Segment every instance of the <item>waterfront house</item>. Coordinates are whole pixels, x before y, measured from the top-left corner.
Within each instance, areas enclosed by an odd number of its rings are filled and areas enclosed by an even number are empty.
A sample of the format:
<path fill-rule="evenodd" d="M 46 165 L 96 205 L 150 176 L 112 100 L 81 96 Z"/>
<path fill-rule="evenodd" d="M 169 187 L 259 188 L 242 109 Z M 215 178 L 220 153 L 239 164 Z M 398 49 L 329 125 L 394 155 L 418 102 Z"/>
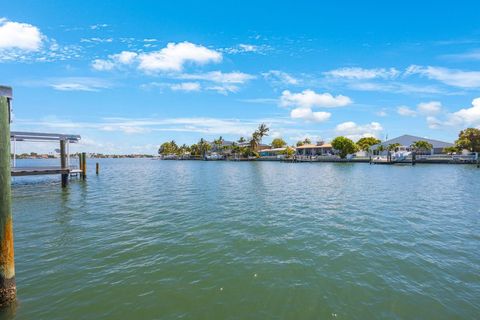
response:
<path fill-rule="evenodd" d="M 285 151 L 287 148 L 285 147 L 281 147 L 283 148 L 274 148 L 262 149 L 258 151 L 260 157 L 267 159 L 272 158 L 277 158 L 275 159 L 284 158 L 285 156 Z"/>
<path fill-rule="evenodd" d="M 445 154 L 444 150 L 445 148 L 454 146 L 454 144 L 437 140 L 424 138 L 416 136 L 410 135 L 403 135 L 396 138 L 385 141 L 371 147 L 371 150 L 376 154 L 378 154 L 377 150 L 381 145 L 386 150 L 389 145 L 395 144 L 399 144 L 401 146 L 397 149 L 400 151 L 411 151 L 411 145 L 418 141 L 425 141 L 431 144 L 434 147 L 429 151 L 425 153 L 433 155 L 436 154 Z M 382 152 L 386 154 L 386 151 Z"/>
<path fill-rule="evenodd" d="M 320 143 L 316 144 L 305 144 L 301 146 L 296 147 L 296 155 L 299 156 L 321 156 L 332 155 L 334 154 L 334 150 L 331 144 L 327 143 Z"/>
<path fill-rule="evenodd" d="M 269 145 L 267 144 L 259 143 L 255 151 L 260 152 L 262 150 L 269 149 L 273 148 Z M 250 147 L 250 142 L 241 142 L 243 143 L 239 143 L 235 144 L 238 145 L 240 147 Z"/>

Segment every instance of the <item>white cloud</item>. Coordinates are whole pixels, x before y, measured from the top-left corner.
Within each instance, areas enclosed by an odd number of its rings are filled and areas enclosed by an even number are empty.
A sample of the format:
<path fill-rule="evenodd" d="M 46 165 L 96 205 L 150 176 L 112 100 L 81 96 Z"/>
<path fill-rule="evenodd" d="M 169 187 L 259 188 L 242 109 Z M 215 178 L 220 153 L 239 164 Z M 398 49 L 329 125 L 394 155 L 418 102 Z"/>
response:
<path fill-rule="evenodd" d="M 201 86 L 200 83 L 196 82 L 182 82 L 184 83 L 173 84 L 169 87 L 173 90 L 176 91 L 183 91 L 188 92 L 199 91 L 201 90 Z"/>
<path fill-rule="evenodd" d="M 296 108 L 291 111 L 290 115 L 292 119 L 301 119 L 306 121 L 317 122 L 322 122 L 326 121 L 331 118 L 331 113 L 322 111 L 316 112 L 312 111 L 312 109 L 308 108 Z"/>
<path fill-rule="evenodd" d="M 186 63 L 200 64 L 200 65 L 212 62 L 217 63 L 222 60 L 222 53 L 209 49 L 203 46 L 194 44 L 189 42 L 182 42 L 180 43 L 170 43 L 164 48 L 158 51 L 147 53 L 142 53 L 138 55 L 139 63 L 139 69 L 148 72 L 171 71 L 181 71 Z"/>
<path fill-rule="evenodd" d="M 180 79 L 191 80 L 201 80 L 214 82 L 218 83 L 229 84 L 242 84 L 250 80 L 255 78 L 255 76 L 248 74 L 240 72 L 234 72 L 224 73 L 220 71 L 214 71 L 210 72 L 197 74 L 182 74 L 176 77 Z"/>
<path fill-rule="evenodd" d="M 429 119 L 427 119 L 430 127 L 435 128 L 446 126 L 452 126 L 461 128 L 468 126 L 475 126 L 480 128 L 480 98 L 475 98 L 477 99 L 473 99 L 471 107 L 461 109 L 455 112 L 446 114 L 446 119 L 442 121 L 442 120 L 432 117 Z"/>
<path fill-rule="evenodd" d="M 295 78 L 289 74 L 285 72 L 277 70 L 271 70 L 269 71 L 261 74 L 268 81 L 274 84 L 275 85 L 295 85 L 299 84 L 299 80 Z"/>
<path fill-rule="evenodd" d="M 335 129 L 336 133 L 347 137 L 353 140 L 357 140 L 363 137 L 376 137 L 384 130 L 380 123 L 376 122 L 372 122 L 364 125 L 360 125 L 352 121 L 347 121 L 349 122 L 344 122 L 337 125 Z"/>
<path fill-rule="evenodd" d="M 344 67 L 346 68 L 341 68 L 329 71 L 324 73 L 324 75 L 337 78 L 342 78 L 356 80 L 371 79 L 378 78 L 389 79 L 397 77 L 401 72 L 394 68 L 385 69 L 387 68 L 381 68 L 367 69 L 356 67 Z"/>
<path fill-rule="evenodd" d="M 299 93 L 292 93 L 288 90 L 284 90 L 280 99 L 280 105 L 286 107 L 299 107 L 303 108 L 322 107 L 330 108 L 337 107 L 342 107 L 350 104 L 353 102 L 349 97 L 341 95 L 333 96 L 329 93 L 325 93 L 319 94 L 311 90 L 305 90 Z"/>
<path fill-rule="evenodd" d="M 411 65 L 406 69 L 405 75 L 418 74 L 426 77 L 430 79 L 436 80 L 448 85 L 456 87 L 465 88 L 480 88 L 480 71 L 464 71 L 455 69 L 451 69 L 440 67 L 434 67 L 430 66 L 424 67 L 423 66 Z"/>
<path fill-rule="evenodd" d="M 102 89 L 110 88 L 111 84 L 101 79 L 85 77 L 67 77 L 65 78 L 60 78 L 50 79 L 46 81 L 47 85 L 56 90 L 63 91 L 99 91 Z"/>
<path fill-rule="evenodd" d="M 40 49 L 42 42 L 43 36 L 40 31 L 37 27 L 30 24 L 9 21 L 4 18 L 0 18 L 0 49 L 19 49 L 29 51 L 36 51 Z"/>
<path fill-rule="evenodd" d="M 271 47 L 267 45 L 262 45 L 244 44 L 240 44 L 235 46 L 226 48 L 220 49 L 220 51 L 228 54 L 233 54 L 252 53 L 265 54 L 266 51 L 271 50 Z"/>
<path fill-rule="evenodd" d="M 456 54 L 443 55 L 442 57 L 447 59 L 456 60 L 480 60 L 480 49 L 476 49 L 468 52 Z"/>
<path fill-rule="evenodd" d="M 136 57 L 137 58 L 138 54 L 134 52 L 128 51 L 122 51 L 121 53 L 109 55 L 107 60 L 101 59 L 95 59 L 92 63 L 92 68 L 99 71 L 108 71 L 120 66 L 125 65 L 129 65 L 135 62 Z"/>
<path fill-rule="evenodd" d="M 386 117 L 388 114 L 385 108 L 384 108 L 380 110 L 375 113 L 378 116 L 382 117 Z"/>
<path fill-rule="evenodd" d="M 95 30 L 108 27 L 110 25 L 106 24 L 94 24 L 96 25 L 92 25 L 91 24 L 90 29 Z"/>
<path fill-rule="evenodd" d="M 429 101 L 431 102 L 427 102 L 418 104 L 417 108 L 418 112 L 425 115 L 430 116 L 437 114 L 442 110 L 442 106 L 440 102 L 438 101 Z"/>
<path fill-rule="evenodd" d="M 138 55 L 137 53 L 129 51 L 122 51 L 121 53 L 112 55 L 111 57 L 114 61 L 118 61 L 120 63 L 125 64 L 129 64 L 133 63 L 135 59 Z"/>
<path fill-rule="evenodd" d="M 442 94 L 446 93 L 438 88 L 438 87 L 430 85 L 415 85 L 403 83 L 395 82 L 384 83 L 370 82 L 352 82 L 348 84 L 348 87 L 354 90 L 365 91 L 377 91 L 398 93 L 405 94 L 413 94 L 411 93 L 420 94 Z"/>
<path fill-rule="evenodd" d="M 398 107 L 397 108 L 397 113 L 402 116 L 404 116 L 413 117 L 417 115 L 417 112 L 406 106 L 400 106 Z"/>
<path fill-rule="evenodd" d="M 92 62 L 92 67 L 98 70 L 105 71 L 110 70 L 123 65 L 130 65 L 135 64 L 138 69 L 146 73 L 167 72 L 178 72 L 183 70 L 185 64 L 189 63 L 201 65 L 208 63 L 216 63 L 222 61 L 222 53 L 209 49 L 203 46 L 194 44 L 189 42 L 182 42 L 180 43 L 168 43 L 167 46 L 158 51 L 148 52 L 141 52 L 123 51 L 117 54 L 109 55 L 107 59 L 97 59 Z"/>
<path fill-rule="evenodd" d="M 113 42 L 113 38 L 105 38 L 93 37 L 91 38 L 83 38 L 79 41 L 81 42 L 88 43 L 109 43 Z"/>
<path fill-rule="evenodd" d="M 111 61 L 107 60 L 99 59 L 95 59 L 92 63 L 92 68 L 99 71 L 107 71 L 111 70 L 115 67 L 115 63 Z"/>

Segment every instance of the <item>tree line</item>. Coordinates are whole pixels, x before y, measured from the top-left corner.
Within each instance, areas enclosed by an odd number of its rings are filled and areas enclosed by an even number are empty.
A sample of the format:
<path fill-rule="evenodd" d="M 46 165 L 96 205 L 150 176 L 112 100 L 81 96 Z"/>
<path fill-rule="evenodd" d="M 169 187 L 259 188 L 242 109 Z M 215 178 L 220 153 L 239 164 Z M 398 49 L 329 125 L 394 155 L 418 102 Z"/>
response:
<path fill-rule="evenodd" d="M 263 138 L 268 135 L 269 129 L 266 124 L 262 123 L 252 134 L 249 138 L 241 137 L 230 145 L 224 145 L 224 140 L 222 136 L 210 143 L 202 137 L 197 143 L 190 145 L 183 144 L 180 147 L 174 140 L 162 143 L 157 152 L 161 155 L 176 155 L 180 156 L 189 153 L 193 156 L 200 157 L 205 157 L 207 153 L 213 149 L 218 152 L 229 150 L 232 155 L 237 155 L 247 157 L 259 157 L 258 153 L 259 147 Z M 353 154 L 361 150 L 363 151 L 370 152 L 372 147 L 381 143 L 381 140 L 374 137 L 364 137 L 355 142 L 347 137 L 339 136 L 332 140 L 331 144 L 341 158 L 345 158 L 349 154 Z M 480 152 L 480 129 L 472 128 L 468 128 L 461 131 L 453 147 L 444 148 L 444 152 L 449 153 L 460 152 L 467 149 L 471 152 Z M 274 138 L 271 143 L 271 148 L 285 148 L 282 153 L 290 157 L 295 153 L 294 146 L 288 146 L 287 142 L 281 138 Z M 416 141 L 409 147 L 416 152 L 427 152 L 433 148 L 432 144 L 423 140 Z M 398 150 L 400 144 L 396 143 L 385 146 L 381 145 L 375 149 L 379 152 L 388 151 L 389 154 Z M 297 147 L 313 143 L 309 138 L 296 142 Z M 323 144 L 323 141 L 318 141 L 318 145 Z"/>

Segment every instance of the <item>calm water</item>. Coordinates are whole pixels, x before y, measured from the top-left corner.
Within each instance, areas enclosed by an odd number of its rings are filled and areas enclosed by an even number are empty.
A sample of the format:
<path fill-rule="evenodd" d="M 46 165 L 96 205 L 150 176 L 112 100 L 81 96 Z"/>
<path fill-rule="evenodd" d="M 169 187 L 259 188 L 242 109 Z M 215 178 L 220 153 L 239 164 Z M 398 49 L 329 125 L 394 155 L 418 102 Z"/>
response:
<path fill-rule="evenodd" d="M 472 166 L 435 165 L 399 166 L 371 166 L 367 164 L 313 164 L 164 161 L 136 159 L 101 160 L 101 174 L 97 177 L 91 171 L 87 182 L 73 180 L 67 190 L 61 191 L 58 177 L 16 178 L 13 185 L 14 201 L 16 267 L 19 304 L 15 311 L 17 319 L 356 319 L 478 319 L 480 315 L 480 170 Z"/>

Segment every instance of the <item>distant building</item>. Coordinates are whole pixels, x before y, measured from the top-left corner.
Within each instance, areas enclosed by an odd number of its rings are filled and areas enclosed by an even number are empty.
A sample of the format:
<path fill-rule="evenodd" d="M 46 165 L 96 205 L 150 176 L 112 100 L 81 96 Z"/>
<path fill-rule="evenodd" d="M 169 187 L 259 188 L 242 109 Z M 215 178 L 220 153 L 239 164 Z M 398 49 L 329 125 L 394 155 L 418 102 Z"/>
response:
<path fill-rule="evenodd" d="M 429 139 L 416 136 L 408 135 L 403 135 L 396 138 L 385 141 L 371 147 L 371 149 L 374 153 L 381 145 L 386 149 L 390 145 L 398 143 L 400 145 L 399 150 L 411 151 L 411 145 L 418 141 L 425 141 L 429 143 L 434 147 L 430 150 L 429 154 L 445 154 L 444 150 L 445 148 L 454 146 L 454 144 L 437 140 Z"/>
<path fill-rule="evenodd" d="M 277 157 L 283 154 L 287 148 L 285 147 L 281 148 L 272 148 L 259 150 L 258 152 L 261 158 L 262 157 Z"/>
<path fill-rule="evenodd" d="M 305 144 L 301 146 L 297 146 L 296 149 L 296 155 L 301 156 L 316 156 L 329 155 L 333 155 L 334 151 L 332 145 L 327 143 L 322 143 L 324 144 Z"/>
<path fill-rule="evenodd" d="M 261 150 L 267 149 L 271 149 L 271 146 L 267 144 L 264 144 L 260 143 L 256 148 L 255 152 L 256 151 L 259 152 Z M 242 142 L 241 143 L 237 143 L 235 144 L 241 147 L 250 147 L 250 142 Z"/>

